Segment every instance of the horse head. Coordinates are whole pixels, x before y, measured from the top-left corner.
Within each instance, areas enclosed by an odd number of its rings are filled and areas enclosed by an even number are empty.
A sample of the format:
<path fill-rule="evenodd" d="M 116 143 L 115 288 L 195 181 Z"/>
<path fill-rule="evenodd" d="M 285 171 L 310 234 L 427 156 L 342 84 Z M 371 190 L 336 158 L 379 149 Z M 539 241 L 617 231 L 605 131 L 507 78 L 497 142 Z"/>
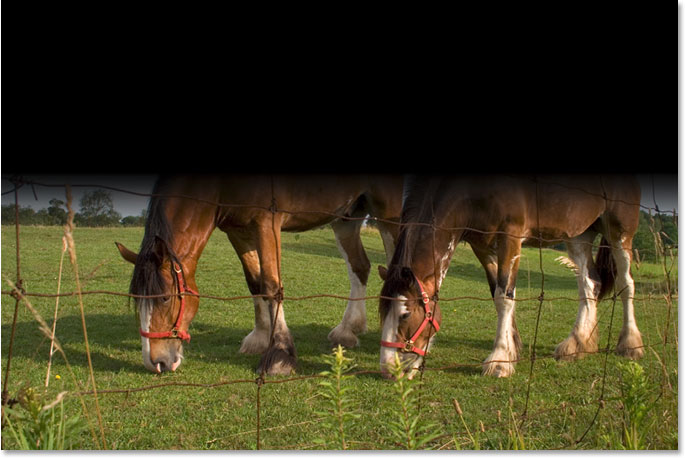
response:
<path fill-rule="evenodd" d="M 411 379 L 415 373 L 415 369 L 419 368 L 435 334 L 440 329 L 441 313 L 436 298 L 430 298 L 423 283 L 419 280 L 410 268 L 391 265 L 389 269 L 379 265 L 379 273 L 384 283 L 379 304 L 379 310 L 382 330 L 381 341 L 380 363 L 382 375 L 386 378 L 391 378 L 389 369 L 395 365 L 395 356 L 398 356 L 405 373 Z"/>
<path fill-rule="evenodd" d="M 198 309 L 199 301 L 194 283 L 194 276 L 175 255 L 166 242 L 158 237 L 144 239 L 140 254 L 133 252 L 120 243 L 115 243 L 123 259 L 135 264 L 129 293 L 140 297 L 135 297 L 137 314 L 139 318 L 143 360 L 145 367 L 153 372 L 174 371 L 180 366 L 183 356 L 182 340 L 190 341 L 188 327 Z"/>

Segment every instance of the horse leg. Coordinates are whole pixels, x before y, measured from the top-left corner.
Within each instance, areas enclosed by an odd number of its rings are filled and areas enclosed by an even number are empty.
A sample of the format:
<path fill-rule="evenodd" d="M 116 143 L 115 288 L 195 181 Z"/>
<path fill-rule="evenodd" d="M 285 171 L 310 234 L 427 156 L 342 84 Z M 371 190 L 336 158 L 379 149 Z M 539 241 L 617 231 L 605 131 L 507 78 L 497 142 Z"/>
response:
<path fill-rule="evenodd" d="M 269 346 L 261 358 L 257 372 L 273 375 L 290 375 L 296 368 L 296 353 L 292 336 L 285 321 L 283 305 L 283 290 L 280 277 L 281 242 L 280 238 L 281 214 L 270 214 L 258 226 L 257 249 L 261 270 L 261 276 L 260 293 L 269 296 L 264 298 L 269 315 L 271 326 Z"/>
<path fill-rule="evenodd" d="M 635 320 L 633 299 L 635 291 L 634 282 L 630 270 L 632 237 L 622 237 L 618 234 L 614 234 L 611 238 L 611 252 L 616 266 L 615 283 L 615 287 L 621 298 L 623 305 L 623 324 L 616 351 L 620 355 L 632 359 L 638 359 L 642 357 L 644 353 L 642 339 Z"/>
<path fill-rule="evenodd" d="M 498 377 L 507 377 L 513 374 L 515 370 L 515 362 L 518 358 L 521 342 L 515 320 L 515 286 L 520 257 L 521 243 L 522 239 L 505 235 L 499 237 L 497 253 L 497 278 L 493 298 L 497 312 L 497 332 L 492 353 L 484 360 L 483 375 L 492 375 Z"/>
<path fill-rule="evenodd" d="M 346 262 L 350 284 L 350 297 L 341 322 L 329 333 L 328 338 L 333 344 L 340 344 L 346 347 L 353 347 L 358 345 L 357 335 L 367 331 L 366 322 L 365 299 L 352 300 L 356 298 L 364 298 L 366 294 L 366 287 L 370 269 L 370 263 L 361 242 L 360 235 L 360 229 L 363 221 L 359 220 L 347 221 L 338 220 L 331 223 L 339 250 Z"/>
<path fill-rule="evenodd" d="M 592 243 L 598 233 L 592 231 L 588 231 L 566 242 L 567 248 L 570 259 L 577 267 L 576 275 L 580 300 L 577 317 L 574 327 L 569 336 L 556 347 L 554 357 L 559 360 L 573 360 L 582 358 L 588 353 L 596 353 L 598 348 L 597 309 L 597 298 L 600 286 L 600 277 L 592 257 Z"/>
<path fill-rule="evenodd" d="M 247 234 L 232 231 L 227 233 L 229 239 L 234 247 L 243 267 L 245 277 L 249 290 L 252 295 L 256 295 L 260 293 L 261 280 L 261 272 L 255 237 L 251 234 Z M 260 297 L 253 297 L 255 316 L 255 328 L 243 339 L 239 352 L 249 354 L 261 354 L 268 348 L 271 329 L 271 324 L 267 301 Z"/>
<path fill-rule="evenodd" d="M 399 224 L 395 224 L 382 222 L 378 221 L 378 227 L 384 247 L 384 249 L 386 256 L 386 265 L 390 265 L 394 252 L 396 243 L 399 233 Z"/>
<path fill-rule="evenodd" d="M 472 249 L 478 260 L 479 260 L 485 271 L 491 294 L 491 297 L 494 299 L 495 290 L 497 285 L 497 267 L 498 269 L 496 253 L 491 250 L 489 250 L 485 247 L 475 244 L 470 244 Z"/>

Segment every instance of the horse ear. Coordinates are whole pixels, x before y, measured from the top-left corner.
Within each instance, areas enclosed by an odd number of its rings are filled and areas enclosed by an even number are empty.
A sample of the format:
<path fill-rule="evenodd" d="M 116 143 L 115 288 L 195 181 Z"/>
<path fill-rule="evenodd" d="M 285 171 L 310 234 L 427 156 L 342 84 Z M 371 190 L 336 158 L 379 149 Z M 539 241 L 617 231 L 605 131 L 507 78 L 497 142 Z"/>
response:
<path fill-rule="evenodd" d="M 133 252 L 127 248 L 122 244 L 118 242 L 114 242 L 117 247 L 120 253 L 123 258 L 124 259 L 129 262 L 135 264 L 137 259 L 138 254 L 134 252 Z"/>
<path fill-rule="evenodd" d="M 378 268 L 379 274 L 382 280 L 385 281 L 387 280 L 388 271 L 387 268 L 381 265 L 379 265 Z"/>
<path fill-rule="evenodd" d="M 152 251 L 156 258 L 159 266 L 163 263 L 168 253 L 166 244 L 163 239 L 155 235 L 153 249 Z"/>

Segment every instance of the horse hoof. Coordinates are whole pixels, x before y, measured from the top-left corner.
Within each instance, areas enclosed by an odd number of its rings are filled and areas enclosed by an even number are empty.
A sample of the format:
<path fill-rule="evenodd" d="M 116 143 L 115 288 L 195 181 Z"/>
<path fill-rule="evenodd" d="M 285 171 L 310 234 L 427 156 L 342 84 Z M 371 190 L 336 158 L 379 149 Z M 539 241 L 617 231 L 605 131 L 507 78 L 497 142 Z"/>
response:
<path fill-rule="evenodd" d="M 339 325 L 331 331 L 328 336 L 328 340 L 335 346 L 339 344 L 347 348 L 351 348 L 359 346 L 359 341 L 355 334 L 347 329 L 341 327 L 341 325 Z"/>
<path fill-rule="evenodd" d="M 616 351 L 618 355 L 625 357 L 632 360 L 636 360 L 640 359 L 644 356 L 644 352 L 642 348 L 622 348 L 618 347 Z"/>
<path fill-rule="evenodd" d="M 573 333 L 559 344 L 556 346 L 554 353 L 554 359 L 562 361 L 572 361 L 583 358 L 588 354 L 598 352 L 596 337 L 595 339 L 589 339 L 584 343 L 577 337 L 575 333 Z"/>
<path fill-rule="evenodd" d="M 496 363 L 491 363 L 487 364 L 483 367 L 483 371 L 482 375 L 487 376 L 492 376 L 500 378 L 504 377 L 508 377 L 512 375 L 515 371 L 513 363 L 504 363 L 498 362 Z"/>
<path fill-rule="evenodd" d="M 264 373 L 268 375 L 290 375 L 295 373 L 296 365 L 296 357 L 294 353 L 294 347 L 292 350 L 272 347 L 264 355 L 261 360 L 257 370 L 258 373 Z"/>
<path fill-rule="evenodd" d="M 257 333 L 253 329 L 243 340 L 240 347 L 239 352 L 246 354 L 262 354 L 267 350 L 269 342 L 269 334 L 265 332 Z"/>
<path fill-rule="evenodd" d="M 634 360 L 642 358 L 644 354 L 643 343 L 639 331 L 635 330 L 630 332 L 622 332 L 619 338 L 619 342 L 616 349 L 616 353 L 624 357 Z"/>

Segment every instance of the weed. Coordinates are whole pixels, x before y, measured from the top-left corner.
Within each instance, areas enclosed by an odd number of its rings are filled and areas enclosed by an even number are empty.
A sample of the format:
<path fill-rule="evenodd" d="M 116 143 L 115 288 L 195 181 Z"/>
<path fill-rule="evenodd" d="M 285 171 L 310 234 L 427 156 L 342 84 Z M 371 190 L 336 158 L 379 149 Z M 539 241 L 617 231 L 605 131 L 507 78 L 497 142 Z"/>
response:
<path fill-rule="evenodd" d="M 409 450 L 415 450 L 423 448 L 431 441 L 440 435 L 437 425 L 423 422 L 418 411 L 418 396 L 412 394 L 416 391 L 422 389 L 422 381 L 416 379 L 410 380 L 404 376 L 405 369 L 396 352 L 394 365 L 390 367 L 390 372 L 394 378 L 393 387 L 397 395 L 397 402 L 393 404 L 394 411 L 390 413 L 390 418 L 388 425 L 393 435 L 403 447 Z"/>
<path fill-rule="evenodd" d="M 35 389 L 30 387 L 21 389 L 17 398 L 22 409 L 5 407 L 5 418 L 12 437 L 16 443 L 16 448 L 22 450 L 61 450 L 70 449 L 79 444 L 79 435 L 87 429 L 85 422 L 78 414 L 68 418 L 64 414 L 63 397 L 66 392 L 60 393 L 54 401 L 46 405 L 43 399 Z M 60 412 L 56 419 L 55 411 L 58 404 Z"/>
<path fill-rule="evenodd" d="M 651 413 L 659 396 L 653 396 L 653 388 L 641 365 L 633 361 L 626 363 L 619 363 L 620 377 L 620 396 L 608 399 L 619 401 L 623 409 L 623 427 L 622 442 L 618 440 L 613 430 L 603 437 L 613 448 L 639 450 L 648 448 L 645 438 L 648 432 L 653 428 L 655 421 Z"/>
<path fill-rule="evenodd" d="M 345 434 L 345 423 L 361 418 L 359 414 L 350 411 L 351 401 L 347 394 L 351 387 L 343 387 L 343 380 L 349 376 L 344 375 L 354 367 L 352 360 L 344 356 L 345 351 L 340 344 L 333 351 L 332 355 L 327 355 L 323 358 L 330 366 L 332 370 L 319 373 L 327 378 L 319 383 L 321 389 L 320 394 L 326 400 L 327 410 L 316 413 L 321 417 L 324 426 L 335 434 L 339 449 L 346 450 L 348 447 Z M 320 439 L 316 442 L 327 445 L 324 439 Z"/>

